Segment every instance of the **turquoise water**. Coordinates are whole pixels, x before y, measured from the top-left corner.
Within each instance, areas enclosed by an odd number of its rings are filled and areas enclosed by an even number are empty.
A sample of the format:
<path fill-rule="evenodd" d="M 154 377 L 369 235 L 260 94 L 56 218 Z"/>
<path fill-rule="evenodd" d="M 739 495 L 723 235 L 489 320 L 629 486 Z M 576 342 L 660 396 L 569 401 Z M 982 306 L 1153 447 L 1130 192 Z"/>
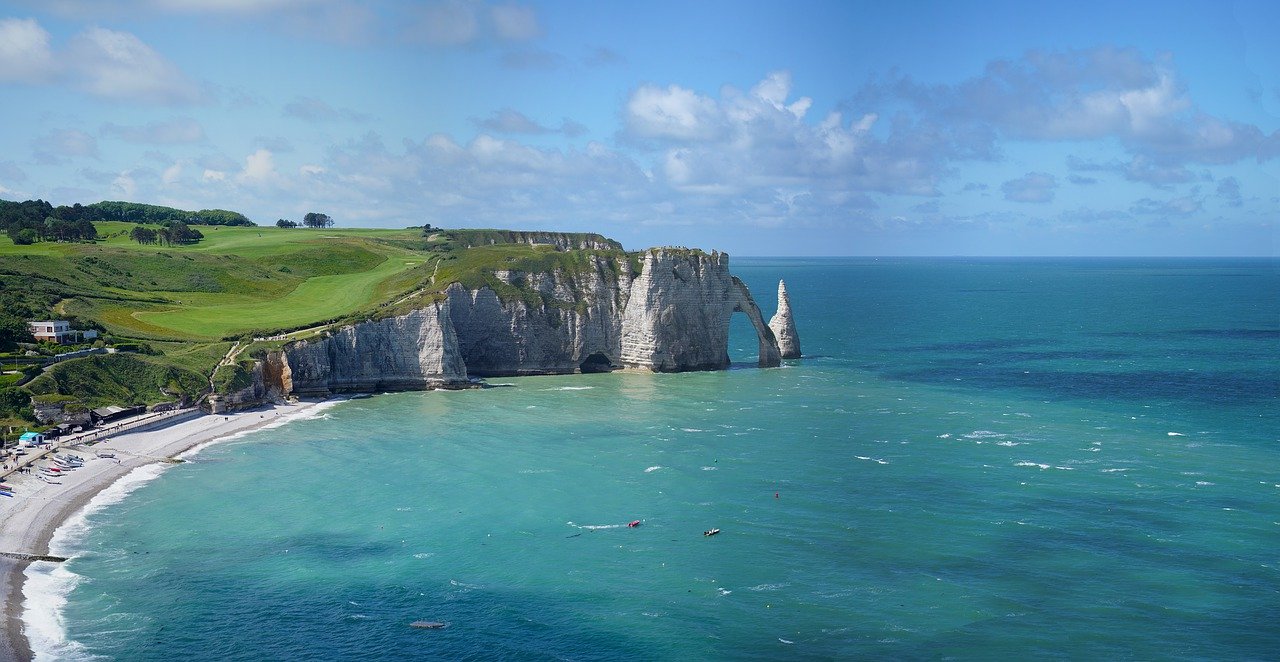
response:
<path fill-rule="evenodd" d="M 749 324 L 735 320 L 729 372 L 674 375 L 617 374 L 489 380 L 500 387 L 479 391 L 393 394 L 338 402 L 316 416 L 204 449 L 188 464 L 168 468 L 58 538 L 57 545 L 80 554 L 43 583 L 63 622 L 50 624 L 66 641 L 36 642 L 59 656 L 133 660 L 384 659 L 614 659 L 1007 658 L 1266 659 L 1280 649 L 1280 263 L 1273 260 L 733 260 L 770 315 L 777 278 L 787 280 L 807 358 L 775 370 L 756 370 Z M 445 621 L 445 630 L 412 630 L 414 620 Z"/>

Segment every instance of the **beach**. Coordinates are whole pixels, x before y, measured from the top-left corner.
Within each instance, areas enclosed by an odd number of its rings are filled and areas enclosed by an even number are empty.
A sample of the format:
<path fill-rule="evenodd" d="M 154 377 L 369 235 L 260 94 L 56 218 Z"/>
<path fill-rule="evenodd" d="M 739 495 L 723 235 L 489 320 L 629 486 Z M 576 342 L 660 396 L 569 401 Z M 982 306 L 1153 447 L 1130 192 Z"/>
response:
<path fill-rule="evenodd" d="M 60 485 L 41 481 L 35 472 L 27 474 L 15 473 L 5 478 L 5 482 L 13 486 L 15 496 L 0 503 L 0 590 L 4 595 L 3 625 L 0 629 L 0 659 L 30 659 L 32 655 L 22 625 L 24 569 L 32 562 L 18 557 L 49 555 L 48 545 L 55 531 L 69 518 L 79 511 L 96 495 L 136 468 L 156 462 L 170 460 L 175 456 L 202 444 L 267 425 L 298 414 L 314 406 L 315 402 L 277 405 L 222 415 L 199 415 L 183 418 L 162 427 L 123 432 L 90 446 L 67 445 L 64 450 L 84 458 L 84 465 L 58 479 Z M 114 454 L 115 458 L 100 458 L 97 453 Z"/>

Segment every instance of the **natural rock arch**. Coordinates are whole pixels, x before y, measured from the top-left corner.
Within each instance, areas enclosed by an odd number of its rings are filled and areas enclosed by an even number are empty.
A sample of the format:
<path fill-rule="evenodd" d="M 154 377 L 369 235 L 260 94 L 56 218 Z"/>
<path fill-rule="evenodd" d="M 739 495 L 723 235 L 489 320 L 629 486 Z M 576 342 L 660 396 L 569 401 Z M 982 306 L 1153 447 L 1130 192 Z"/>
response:
<path fill-rule="evenodd" d="M 747 316 L 756 331 L 759 343 L 759 367 L 778 367 L 781 363 L 781 355 L 776 337 L 770 327 L 764 322 L 763 317 L 746 286 L 736 275 L 732 279 L 737 298 L 734 303 L 733 312 L 742 312 Z"/>

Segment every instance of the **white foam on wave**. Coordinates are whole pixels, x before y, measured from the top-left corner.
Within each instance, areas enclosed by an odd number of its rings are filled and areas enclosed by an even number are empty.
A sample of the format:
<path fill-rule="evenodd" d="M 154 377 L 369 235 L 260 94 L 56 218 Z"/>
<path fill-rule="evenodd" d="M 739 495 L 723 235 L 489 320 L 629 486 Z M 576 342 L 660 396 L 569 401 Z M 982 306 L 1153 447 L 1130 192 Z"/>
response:
<path fill-rule="evenodd" d="M 1185 434 L 1177 432 L 1167 432 L 1167 436 L 1173 437 L 1186 436 Z"/>
<path fill-rule="evenodd" d="M 1126 472 L 1131 470 L 1131 468 L 1108 468 L 1099 470 L 1102 473 L 1111 473 Z"/>
<path fill-rule="evenodd" d="M 970 439 L 996 439 L 1009 436 L 1005 434 L 987 430 L 976 430 L 963 436 L 963 438 Z"/>
<path fill-rule="evenodd" d="M 750 587 L 746 590 L 761 592 L 759 591 L 775 591 L 790 585 L 787 583 L 765 583 Z"/>
<path fill-rule="evenodd" d="M 259 431 L 275 429 L 293 422 L 308 420 L 328 420 L 332 418 L 326 410 L 352 399 L 340 397 L 323 401 L 297 411 L 290 412 L 282 416 L 273 416 L 269 421 L 262 425 L 251 429 L 242 430 L 201 443 L 175 456 L 178 459 L 188 460 L 194 457 L 206 449 L 214 445 L 244 438 Z M 238 414 L 238 416 L 252 416 L 252 412 Z"/>
<path fill-rule="evenodd" d="M 36 659 L 83 659 L 88 657 L 83 645 L 68 638 L 63 612 L 69 595 L 84 578 L 68 569 L 68 563 L 32 562 L 24 572 L 22 621 L 29 645 Z M 108 507 L 119 503 L 134 491 L 158 477 L 172 464 L 149 464 L 131 471 L 94 497 L 81 509 L 56 529 L 49 543 L 50 554 L 73 558 L 81 552 L 77 547 L 90 530 L 89 517 Z"/>
<path fill-rule="evenodd" d="M 566 525 L 584 530 L 600 530 L 615 529 L 627 527 L 627 524 L 616 524 L 594 525 L 579 525 L 569 520 Z"/>
<path fill-rule="evenodd" d="M 593 386 L 563 386 L 551 388 L 543 389 L 540 390 L 547 391 L 571 391 L 590 390 L 596 388 Z"/>
<path fill-rule="evenodd" d="M 714 466 L 702 466 L 701 469 L 703 471 L 714 471 L 718 470 L 718 467 Z"/>
<path fill-rule="evenodd" d="M 860 460 L 867 461 L 872 461 L 882 465 L 890 463 L 886 460 L 874 458 L 867 456 L 855 456 L 855 458 Z"/>
<path fill-rule="evenodd" d="M 1050 468 L 1050 465 L 1046 464 L 1038 463 L 1026 460 L 1015 463 L 1015 466 L 1028 467 L 1037 467 L 1042 470 L 1046 470 Z"/>
<path fill-rule="evenodd" d="M 945 434 L 938 435 L 937 438 L 942 439 L 947 439 L 953 436 L 949 433 L 943 433 Z"/>
<path fill-rule="evenodd" d="M 1012 441 L 1004 440 L 1006 441 L 1002 441 L 996 442 L 996 445 L 1010 447 L 1021 445 L 1021 443 Z"/>
<path fill-rule="evenodd" d="M 706 430 L 694 428 L 681 428 L 681 430 L 685 432 L 690 433 L 704 432 Z"/>
<path fill-rule="evenodd" d="M 1198 486 L 1211 486 L 1215 485 L 1215 483 L 1207 481 L 1196 481 L 1195 485 Z"/>
<path fill-rule="evenodd" d="M 649 473 L 665 468 L 659 465 L 647 467 L 644 471 L 645 473 Z"/>

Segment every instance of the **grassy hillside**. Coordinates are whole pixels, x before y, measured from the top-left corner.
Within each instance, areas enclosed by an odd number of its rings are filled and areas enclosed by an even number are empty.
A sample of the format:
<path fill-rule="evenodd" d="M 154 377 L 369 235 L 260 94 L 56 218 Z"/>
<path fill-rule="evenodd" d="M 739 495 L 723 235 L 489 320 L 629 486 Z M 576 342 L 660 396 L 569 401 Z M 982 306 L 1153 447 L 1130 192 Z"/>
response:
<path fill-rule="evenodd" d="M 620 245 L 594 234 L 560 235 L 551 238 L 600 246 L 600 250 L 560 251 L 544 243 L 529 244 L 531 234 L 500 231 L 436 231 L 427 236 L 418 228 L 402 230 L 336 229 L 287 229 L 272 227 L 201 226 L 202 242 L 183 246 L 140 245 L 128 238 L 134 222 L 96 222 L 99 240 L 92 243 L 39 242 L 21 247 L 0 234 L 0 301 L 26 318 L 75 319 L 79 328 L 95 326 L 105 331 L 108 342 L 140 345 L 148 355 L 116 355 L 64 362 L 25 385 L 31 393 L 72 395 L 90 404 L 151 403 L 204 391 L 219 362 L 233 346 L 254 350 L 279 341 L 251 343 L 251 339 L 289 332 L 312 333 L 331 325 L 402 312 L 440 294 L 450 283 L 460 282 L 470 287 L 491 286 L 504 298 L 522 298 L 534 304 L 543 303 L 538 293 L 495 279 L 494 270 L 533 272 L 562 271 L 573 278 L 592 265 L 591 254 L 625 258 Z M 226 389 L 242 380 L 239 371 L 223 370 L 214 382 Z M 614 265 L 631 265 L 634 260 L 616 259 Z"/>

